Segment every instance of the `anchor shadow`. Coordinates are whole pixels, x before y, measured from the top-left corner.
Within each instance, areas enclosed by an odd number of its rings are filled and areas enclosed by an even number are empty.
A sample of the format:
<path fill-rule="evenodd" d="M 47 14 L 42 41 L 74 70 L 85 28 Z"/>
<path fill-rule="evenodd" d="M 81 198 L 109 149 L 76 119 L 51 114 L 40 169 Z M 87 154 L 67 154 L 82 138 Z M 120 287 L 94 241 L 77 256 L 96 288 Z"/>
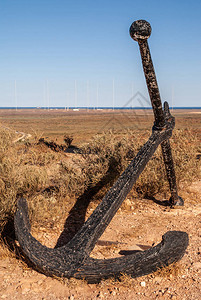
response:
<path fill-rule="evenodd" d="M 63 246 L 69 242 L 81 228 L 85 222 L 85 220 L 87 209 L 90 203 L 97 193 L 105 186 L 109 184 L 112 185 L 118 176 L 116 168 L 115 169 L 114 165 L 108 169 L 108 171 L 96 185 L 92 187 L 87 188 L 83 194 L 77 199 L 75 204 L 72 209 L 71 209 L 67 218 L 65 222 L 63 230 L 58 239 L 54 248 L 58 248 Z"/>
<path fill-rule="evenodd" d="M 160 206 L 169 207 L 171 207 L 171 204 L 169 200 L 157 200 L 154 196 L 150 197 L 150 196 L 145 198 L 148 200 L 151 200 L 152 201 Z"/>
<path fill-rule="evenodd" d="M 63 246 L 67 244 L 76 234 L 82 227 L 85 222 L 86 215 L 87 211 L 89 205 L 92 200 L 103 187 L 109 184 L 112 185 L 118 177 L 116 170 L 114 170 L 114 164 L 96 185 L 92 187 L 88 187 L 81 196 L 77 199 L 75 204 L 70 211 L 68 216 L 65 221 L 64 225 L 63 230 L 56 242 L 55 249 Z M 150 197 L 146 198 L 161 206 L 170 207 L 169 201 L 165 200 L 162 201 L 158 200 L 154 197 Z M 136 250 L 126 251 L 122 250 L 119 254 L 124 255 L 128 255 L 139 251 L 141 250 Z M 97 241 L 97 244 L 102 244 L 102 241 Z"/>

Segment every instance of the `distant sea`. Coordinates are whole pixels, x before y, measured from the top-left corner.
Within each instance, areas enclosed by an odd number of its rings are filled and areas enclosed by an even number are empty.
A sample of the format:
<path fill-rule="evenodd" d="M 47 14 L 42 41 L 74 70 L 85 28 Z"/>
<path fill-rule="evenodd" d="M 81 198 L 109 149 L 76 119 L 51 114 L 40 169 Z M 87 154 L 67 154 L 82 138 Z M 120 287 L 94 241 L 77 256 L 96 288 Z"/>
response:
<path fill-rule="evenodd" d="M 0 107 L 0 109 L 35 109 L 48 109 L 52 110 L 61 109 L 71 109 L 69 110 L 78 109 L 83 109 L 97 110 L 105 109 L 103 110 L 108 109 L 120 110 L 134 110 L 138 109 L 142 110 L 147 109 L 152 109 L 152 107 L 113 107 L 115 108 L 111 107 L 48 107 L 50 108 L 44 107 Z M 173 109 L 201 109 L 201 107 L 173 107 Z M 172 107 L 169 108 L 172 109 Z"/>

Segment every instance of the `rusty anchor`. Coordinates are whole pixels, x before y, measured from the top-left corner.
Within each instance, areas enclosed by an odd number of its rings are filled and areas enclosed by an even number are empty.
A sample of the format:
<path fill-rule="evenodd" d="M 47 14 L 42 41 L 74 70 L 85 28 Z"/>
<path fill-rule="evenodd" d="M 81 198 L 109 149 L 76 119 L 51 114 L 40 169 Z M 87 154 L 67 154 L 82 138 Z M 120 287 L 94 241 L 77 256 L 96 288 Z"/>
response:
<path fill-rule="evenodd" d="M 155 117 L 155 121 L 151 135 L 147 142 L 143 145 L 138 153 L 110 190 L 106 194 L 101 202 L 81 228 L 68 243 L 60 247 L 52 249 L 43 245 L 32 236 L 30 232 L 31 226 L 29 221 L 27 201 L 22 198 L 17 201 L 17 209 L 14 221 L 16 236 L 21 248 L 25 255 L 35 266 L 37 270 L 51 276 L 53 275 L 70 278 L 84 279 L 92 283 L 97 282 L 104 278 L 114 277 L 117 278 L 123 273 L 136 277 L 148 274 L 172 263 L 182 258 L 188 245 L 188 237 L 187 233 L 180 231 L 170 231 L 164 234 L 160 243 L 150 249 L 118 258 L 106 259 L 94 259 L 89 256 L 99 238 L 103 233 L 129 192 L 149 161 L 159 145 L 161 144 L 162 148 L 163 156 L 171 192 L 171 197 L 169 202 L 172 206 L 177 205 L 183 205 L 183 200 L 177 195 L 176 179 L 169 141 L 175 124 L 174 117 L 171 116 L 167 102 L 164 103 L 164 109 L 162 109 L 161 101 L 147 40 L 151 33 L 151 27 L 149 23 L 140 19 L 132 24 L 130 30 L 131 37 L 139 43 L 145 75 Z"/>
<path fill-rule="evenodd" d="M 130 34 L 133 39 L 138 42 L 140 50 L 143 68 L 148 89 L 151 101 L 155 119 L 154 127 L 159 129 L 163 128 L 165 120 L 164 119 L 164 114 L 162 109 L 162 105 L 159 90 L 153 64 L 147 40 L 151 34 L 151 26 L 147 21 L 143 20 L 140 20 L 133 22 L 130 28 Z M 183 206 L 184 202 L 182 198 L 178 196 L 177 190 L 176 179 L 174 168 L 173 158 L 172 157 L 170 144 L 168 139 L 167 139 L 161 143 L 162 152 L 165 166 L 171 193 L 170 203 L 173 205 Z"/>

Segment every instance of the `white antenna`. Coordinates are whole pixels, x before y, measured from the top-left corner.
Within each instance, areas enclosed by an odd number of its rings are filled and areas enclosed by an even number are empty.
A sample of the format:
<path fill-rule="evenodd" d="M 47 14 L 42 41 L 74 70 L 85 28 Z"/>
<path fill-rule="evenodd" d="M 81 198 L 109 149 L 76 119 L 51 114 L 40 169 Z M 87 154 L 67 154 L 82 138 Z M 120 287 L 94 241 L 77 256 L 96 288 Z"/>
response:
<path fill-rule="evenodd" d="M 87 112 L 89 109 L 89 81 L 87 81 Z"/>
<path fill-rule="evenodd" d="M 47 105 L 49 111 L 50 108 L 50 104 L 49 91 L 49 83 L 47 79 L 46 84 L 46 89 L 47 101 Z"/>
<path fill-rule="evenodd" d="M 99 95 L 99 86 L 97 82 L 96 98 L 96 108 L 98 109 Z"/>
<path fill-rule="evenodd" d="M 67 111 L 69 111 L 69 92 L 68 90 L 66 94 L 67 98 Z"/>
<path fill-rule="evenodd" d="M 17 112 L 17 90 L 16 79 L 15 81 L 15 106 Z"/>
<path fill-rule="evenodd" d="M 113 100 L 112 98 L 113 102 L 113 112 L 114 110 L 114 106 L 115 96 L 115 92 L 114 79 L 113 80 Z"/>
<path fill-rule="evenodd" d="M 173 113 L 173 109 L 174 95 L 174 86 L 172 86 L 172 111 Z"/>
<path fill-rule="evenodd" d="M 74 103 L 76 109 L 77 107 L 77 82 L 75 79 L 75 92 L 74 90 L 75 94 L 75 100 L 74 98 L 75 101 L 75 105 Z"/>
<path fill-rule="evenodd" d="M 44 89 L 43 93 L 44 99 L 44 109 L 46 109 L 46 84 L 44 82 Z"/>
<path fill-rule="evenodd" d="M 134 94 L 134 84 L 132 81 L 131 86 L 131 94 L 132 92 L 131 96 L 131 100 L 132 98 L 131 103 L 131 108 L 135 107 L 134 106 L 134 102 L 133 104 L 134 100 L 133 98 Z"/>

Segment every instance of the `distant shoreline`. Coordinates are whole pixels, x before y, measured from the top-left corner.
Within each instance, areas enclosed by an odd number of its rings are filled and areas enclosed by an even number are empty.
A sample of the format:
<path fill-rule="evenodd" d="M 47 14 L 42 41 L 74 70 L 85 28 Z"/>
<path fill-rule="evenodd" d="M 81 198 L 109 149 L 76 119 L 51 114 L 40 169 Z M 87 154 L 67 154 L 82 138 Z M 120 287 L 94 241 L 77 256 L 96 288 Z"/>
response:
<path fill-rule="evenodd" d="M 19 110 L 27 109 L 50 110 L 89 110 L 149 110 L 153 108 L 151 107 L 112 107 L 48 107 L 50 108 L 44 107 L 0 107 L 0 110 Z M 171 111 L 172 109 L 175 110 L 200 110 L 201 108 L 201 107 L 170 107 Z"/>

